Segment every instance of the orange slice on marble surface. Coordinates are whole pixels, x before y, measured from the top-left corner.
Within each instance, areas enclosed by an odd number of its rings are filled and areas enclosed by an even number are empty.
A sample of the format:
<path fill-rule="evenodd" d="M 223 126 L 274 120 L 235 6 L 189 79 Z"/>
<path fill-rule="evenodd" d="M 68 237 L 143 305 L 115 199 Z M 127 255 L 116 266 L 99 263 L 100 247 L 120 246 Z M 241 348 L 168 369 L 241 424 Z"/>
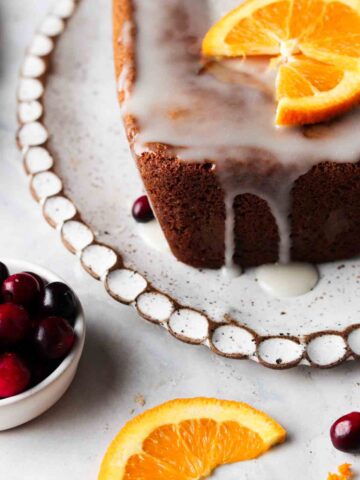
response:
<path fill-rule="evenodd" d="M 277 68 L 276 86 L 275 84 L 277 107 L 275 122 L 278 125 L 294 125 L 315 123 L 330 119 L 349 110 L 360 102 L 360 0 L 247 0 L 223 18 L 210 29 L 203 40 L 202 51 L 204 57 L 219 58 L 242 58 L 258 56 L 268 57 L 269 68 Z"/>
<path fill-rule="evenodd" d="M 266 452 L 273 446 L 285 440 L 286 432 L 275 420 L 263 413 L 243 403 L 206 398 L 174 400 L 154 408 L 131 420 L 119 433 L 110 446 L 103 460 L 98 479 L 104 480 L 193 480 L 207 477 L 217 466 L 256 458 Z"/>

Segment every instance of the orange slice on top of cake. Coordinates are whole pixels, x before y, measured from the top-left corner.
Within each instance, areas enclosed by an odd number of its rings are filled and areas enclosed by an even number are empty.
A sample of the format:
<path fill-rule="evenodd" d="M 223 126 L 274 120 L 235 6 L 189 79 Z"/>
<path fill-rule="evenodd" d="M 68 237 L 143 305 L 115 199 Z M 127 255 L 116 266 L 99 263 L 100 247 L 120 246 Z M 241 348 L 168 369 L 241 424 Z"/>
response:
<path fill-rule="evenodd" d="M 205 57 L 218 58 L 242 58 L 258 56 L 267 56 L 269 61 L 269 68 L 276 68 L 277 72 L 275 85 L 277 106 L 275 124 L 280 125 L 295 125 L 316 123 L 327 120 L 347 111 L 360 102 L 360 0 L 248 0 L 217 22 L 208 32 L 203 41 L 202 52 Z"/>
<path fill-rule="evenodd" d="M 198 480 L 207 477 L 219 465 L 253 459 L 263 454 L 273 446 L 284 441 L 286 432 L 274 419 L 244 403 L 206 398 L 194 398 L 173 400 L 150 410 L 130 421 L 119 433 L 110 446 L 104 458 L 98 480 Z"/>

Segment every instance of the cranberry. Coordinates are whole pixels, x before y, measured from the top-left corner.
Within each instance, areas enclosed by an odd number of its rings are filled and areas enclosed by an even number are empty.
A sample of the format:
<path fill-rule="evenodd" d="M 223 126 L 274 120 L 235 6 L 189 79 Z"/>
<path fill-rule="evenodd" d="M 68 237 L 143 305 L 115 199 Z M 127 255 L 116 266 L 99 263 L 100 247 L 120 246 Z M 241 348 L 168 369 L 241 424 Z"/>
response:
<path fill-rule="evenodd" d="M 155 218 L 147 196 L 145 195 L 140 197 L 134 202 L 132 209 L 132 213 L 133 217 L 137 222 L 144 223 L 148 222 Z"/>
<path fill-rule="evenodd" d="M 25 339 L 31 328 L 31 321 L 28 314 L 24 308 L 18 305 L 9 303 L 0 304 L 0 344 L 6 346 L 11 345 L 15 345 L 21 342 Z"/>
<path fill-rule="evenodd" d="M 73 329 L 68 322 L 64 318 L 52 316 L 41 320 L 35 331 L 35 344 L 38 351 L 44 358 L 53 360 L 63 358 L 71 349 L 75 340 L 75 334 Z"/>
<path fill-rule="evenodd" d="M 6 278 L 9 276 L 9 272 L 6 266 L 6 265 L 1 262 L 0 263 L 0 304 L 3 301 L 1 291 L 1 287 Z"/>
<path fill-rule="evenodd" d="M 39 301 L 40 295 L 40 286 L 37 280 L 31 275 L 27 273 L 18 273 L 20 274 L 15 274 L 9 277 L 3 282 L 2 289 L 2 296 L 5 301 L 28 307 L 35 305 Z"/>
<path fill-rule="evenodd" d="M 5 279 L 9 276 L 9 272 L 5 264 L 1 262 L 0 263 L 0 285 L 2 284 Z"/>
<path fill-rule="evenodd" d="M 55 362 L 46 363 L 37 359 L 30 362 L 31 380 L 31 386 L 35 386 L 41 382 L 51 374 L 59 364 L 58 362 L 54 363 Z"/>
<path fill-rule="evenodd" d="M 330 432 L 331 440 L 335 448 L 341 451 L 346 452 L 356 452 L 360 451 L 360 412 L 352 412 L 342 417 L 335 421 L 331 428 Z"/>
<path fill-rule="evenodd" d="M 18 394 L 25 390 L 29 383 L 30 379 L 30 371 L 23 361 L 14 353 L 6 353 L 0 356 L 0 397 L 5 398 Z"/>
<path fill-rule="evenodd" d="M 40 291 L 40 298 L 43 298 L 44 294 L 45 287 L 44 280 L 37 274 L 33 272 L 23 272 L 30 275 L 36 279 L 38 283 Z"/>
<path fill-rule="evenodd" d="M 68 320 L 72 326 L 78 313 L 78 302 L 77 298 L 71 289 L 63 283 L 59 282 L 55 282 L 47 285 L 45 288 L 45 292 L 42 304 L 41 313 L 46 316 L 55 316 L 62 317 Z"/>

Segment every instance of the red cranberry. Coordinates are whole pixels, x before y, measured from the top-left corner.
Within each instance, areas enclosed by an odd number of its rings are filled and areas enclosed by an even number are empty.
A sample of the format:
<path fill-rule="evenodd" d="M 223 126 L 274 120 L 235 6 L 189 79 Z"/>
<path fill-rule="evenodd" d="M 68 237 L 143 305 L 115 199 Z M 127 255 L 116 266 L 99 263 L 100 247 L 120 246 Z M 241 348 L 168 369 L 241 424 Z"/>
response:
<path fill-rule="evenodd" d="M 41 360 L 37 359 L 30 362 L 31 382 L 30 386 L 34 386 L 40 383 L 46 378 L 56 369 L 59 364 L 58 362 L 50 362 L 44 363 L 44 361 L 39 361 Z"/>
<path fill-rule="evenodd" d="M 148 222 L 155 218 L 147 196 L 145 195 L 140 197 L 134 202 L 132 209 L 132 213 L 133 217 L 137 222 L 144 223 Z"/>
<path fill-rule="evenodd" d="M 330 432 L 331 440 L 335 448 L 341 451 L 346 452 L 356 452 L 360 451 L 360 412 L 352 412 L 342 417 L 335 421 L 331 428 Z"/>
<path fill-rule="evenodd" d="M 0 356 L 0 397 L 2 398 L 11 397 L 24 391 L 28 385 L 30 380 L 30 371 L 22 360 L 14 353 L 5 353 Z"/>
<path fill-rule="evenodd" d="M 36 279 L 38 283 L 40 291 L 40 298 L 43 298 L 44 294 L 45 287 L 44 280 L 37 274 L 33 272 L 23 272 L 30 275 Z"/>
<path fill-rule="evenodd" d="M 9 272 L 6 266 L 6 265 L 1 262 L 0 263 L 0 303 L 4 302 L 3 301 L 2 295 L 1 292 L 1 287 L 5 279 L 9 276 Z"/>
<path fill-rule="evenodd" d="M 63 283 L 59 282 L 54 282 L 45 286 L 45 291 L 41 309 L 41 313 L 46 316 L 56 316 L 65 318 L 72 326 L 78 313 L 78 302 L 77 298 L 71 289 Z"/>
<path fill-rule="evenodd" d="M 41 320 L 35 331 L 35 344 L 38 351 L 44 358 L 53 360 L 63 358 L 71 349 L 75 340 L 75 334 L 73 329 L 68 322 L 64 318 L 52 316 Z"/>
<path fill-rule="evenodd" d="M 38 302 L 40 297 L 40 287 L 37 280 L 31 275 L 27 273 L 20 273 L 9 276 L 3 283 L 2 288 L 2 296 L 5 301 L 28 307 L 32 306 Z"/>
<path fill-rule="evenodd" d="M 5 279 L 9 276 L 9 272 L 5 264 L 1 262 L 0 263 L 0 285 L 2 284 Z"/>
<path fill-rule="evenodd" d="M 18 305 L 9 303 L 0 304 L 0 344 L 5 346 L 12 345 L 16 345 L 25 339 L 31 328 L 31 321 L 28 314 L 24 308 Z"/>

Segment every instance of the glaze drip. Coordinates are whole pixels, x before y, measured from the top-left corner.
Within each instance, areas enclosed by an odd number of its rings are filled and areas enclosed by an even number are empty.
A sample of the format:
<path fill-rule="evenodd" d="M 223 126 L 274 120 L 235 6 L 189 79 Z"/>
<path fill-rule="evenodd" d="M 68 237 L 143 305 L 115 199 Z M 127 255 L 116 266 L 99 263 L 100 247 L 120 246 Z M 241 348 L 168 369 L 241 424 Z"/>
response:
<path fill-rule="evenodd" d="M 137 31 L 136 51 L 137 77 L 133 90 L 123 106 L 123 113 L 132 115 L 137 118 L 140 130 L 133 147 L 137 154 L 148 151 L 148 143 L 162 143 L 174 146 L 175 153 L 184 161 L 210 161 L 216 163 L 216 170 L 225 194 L 227 217 L 225 230 L 226 246 L 226 266 L 231 267 L 234 250 L 232 203 L 238 194 L 251 193 L 267 201 L 277 224 L 279 235 L 279 262 L 289 263 L 291 246 L 290 233 L 291 190 L 297 178 L 322 161 L 347 162 L 358 162 L 360 155 L 360 138 L 356 128 L 360 122 L 360 108 L 356 109 L 330 124 L 295 128 L 278 128 L 274 126 L 275 104 L 272 91 L 273 75 L 259 63 L 234 62 L 202 68 L 200 60 L 200 46 L 204 35 L 212 24 L 228 11 L 239 4 L 239 0 L 154 0 L 134 0 Z M 124 43 L 128 42 L 128 24 L 124 30 Z M 123 72 L 119 85 L 125 85 Z"/>

